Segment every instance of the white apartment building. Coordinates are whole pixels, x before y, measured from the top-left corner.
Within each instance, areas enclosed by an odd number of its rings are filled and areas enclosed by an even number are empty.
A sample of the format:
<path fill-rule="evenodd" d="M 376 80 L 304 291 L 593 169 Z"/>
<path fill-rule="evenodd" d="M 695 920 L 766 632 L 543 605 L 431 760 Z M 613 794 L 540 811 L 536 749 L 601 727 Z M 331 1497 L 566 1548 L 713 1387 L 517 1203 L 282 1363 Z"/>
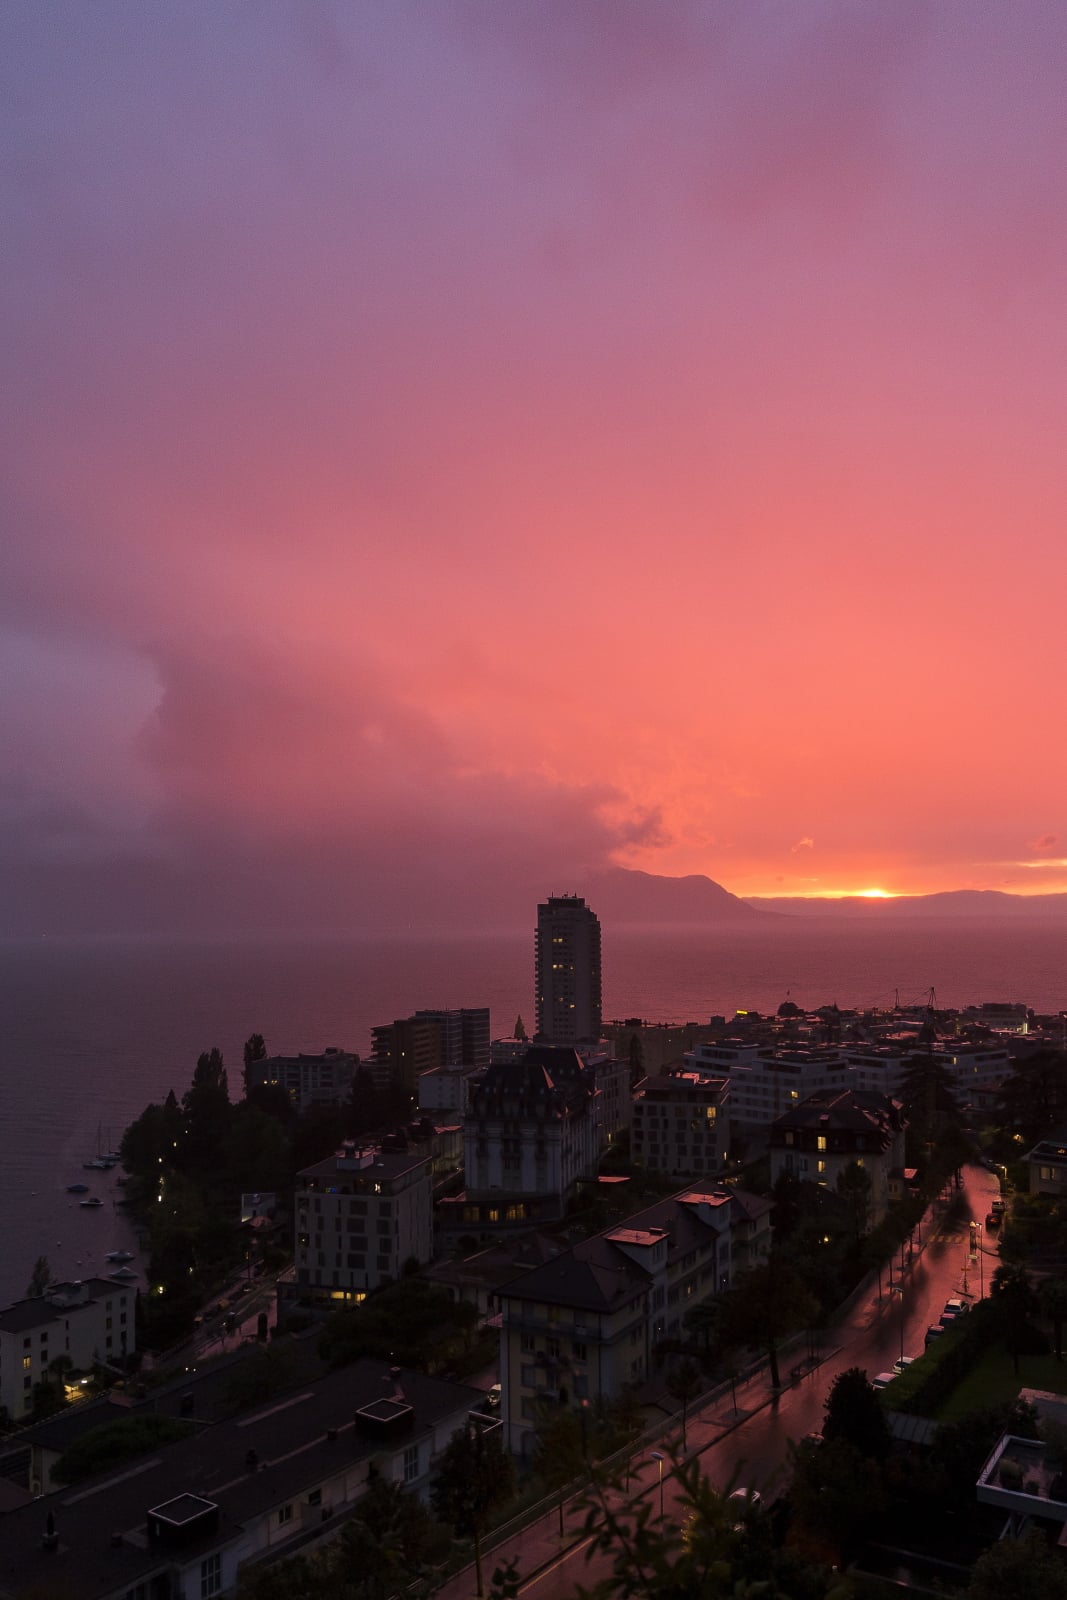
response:
<path fill-rule="evenodd" d="M 457 1065 L 434 1067 L 421 1072 L 416 1079 L 417 1107 L 419 1115 L 428 1114 L 437 1119 L 442 1112 L 453 1114 L 461 1121 L 466 1114 L 468 1107 L 471 1081 L 484 1069 L 470 1066 Z"/>
<path fill-rule="evenodd" d="M 662 1173 L 695 1176 L 713 1175 L 721 1171 L 728 1157 L 730 1130 L 730 1080 L 724 1076 L 711 1077 L 693 1071 L 646 1079 L 633 1096 L 631 1152 L 634 1163 Z"/>
<path fill-rule="evenodd" d="M 74 1373 L 88 1373 L 95 1364 L 117 1362 L 136 1348 L 135 1293 L 131 1288 L 99 1277 L 86 1280 L 52 1285 L 44 1296 L 19 1301 L 0 1312 L 0 1403 L 16 1421 L 32 1410 L 34 1385 L 50 1378 L 49 1364 L 61 1356 L 69 1360 Z"/>
<path fill-rule="evenodd" d="M 425 1264 L 433 1257 L 432 1160 L 425 1154 L 389 1153 L 348 1143 L 327 1159 L 298 1173 L 295 1200 L 296 1227 L 295 1278 L 297 1293 L 338 1303 L 356 1302 L 387 1280 L 397 1280 L 409 1258 Z"/>
<path fill-rule="evenodd" d="M 510 1449 L 524 1455 L 531 1447 L 541 1404 L 580 1405 L 583 1400 L 615 1396 L 627 1385 L 641 1383 L 652 1373 L 657 1341 L 681 1334 L 686 1310 L 730 1287 L 736 1274 L 764 1260 L 769 1250 L 772 1201 L 736 1190 L 703 1190 L 676 1194 L 501 1286 L 498 1295 L 501 1308 L 501 1413 Z"/>
<path fill-rule="evenodd" d="M 728 1041 L 701 1045 L 685 1056 L 686 1069 L 709 1076 L 728 1074 L 730 1086 L 730 1112 L 733 1129 L 766 1130 L 774 1120 L 816 1093 L 846 1088 L 898 1098 L 904 1075 L 917 1055 L 926 1053 L 924 1047 L 895 1044 L 847 1045 L 767 1046 Z M 932 1053 L 945 1066 L 961 1106 L 967 1105 L 975 1093 L 1011 1075 L 1013 1064 L 1005 1046 L 972 1044 L 954 1039 L 935 1042 Z"/>
<path fill-rule="evenodd" d="M 478 1390 L 368 1360 L 273 1397 L 258 1407 L 153 1451 L 130 1468 L 100 1475 L 74 1493 L 62 1488 L 3 1516 L 3 1556 L 0 1560 L 0 1600 L 45 1593 L 91 1600 L 210 1600 L 234 1594 L 242 1568 L 284 1557 L 338 1536 L 366 1491 L 372 1473 L 425 1499 L 440 1457 L 455 1432 L 473 1422 L 471 1410 L 483 1397 Z M 498 1427 L 483 1416 L 480 1426 Z"/>

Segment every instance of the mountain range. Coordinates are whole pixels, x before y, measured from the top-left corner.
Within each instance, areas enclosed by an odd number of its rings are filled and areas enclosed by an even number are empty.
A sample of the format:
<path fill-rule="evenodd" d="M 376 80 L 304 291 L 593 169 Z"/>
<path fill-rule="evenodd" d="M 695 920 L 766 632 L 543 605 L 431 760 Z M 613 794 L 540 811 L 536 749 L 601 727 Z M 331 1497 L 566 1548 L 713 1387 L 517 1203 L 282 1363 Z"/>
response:
<path fill-rule="evenodd" d="M 738 897 L 702 873 L 673 878 L 619 867 L 584 876 L 580 891 L 602 920 L 620 923 L 695 925 L 761 925 L 776 917 L 857 918 L 891 920 L 907 917 L 1013 917 L 1067 919 L 1067 893 L 1020 895 L 998 890 L 963 890 L 884 898 L 845 896 L 837 898 L 770 897 Z"/>

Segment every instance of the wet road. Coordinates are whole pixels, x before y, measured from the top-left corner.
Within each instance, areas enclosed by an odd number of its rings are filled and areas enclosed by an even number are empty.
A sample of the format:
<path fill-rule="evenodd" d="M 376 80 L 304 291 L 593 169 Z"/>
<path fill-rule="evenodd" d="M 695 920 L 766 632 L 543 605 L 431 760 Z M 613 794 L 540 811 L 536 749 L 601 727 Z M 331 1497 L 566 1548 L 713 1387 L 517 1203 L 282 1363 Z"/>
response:
<path fill-rule="evenodd" d="M 891 1289 L 888 1271 L 856 1304 L 850 1313 L 825 1336 L 822 1365 L 769 1401 L 769 1381 L 765 1375 L 738 1393 L 738 1407 L 752 1414 L 725 1434 L 722 1429 L 732 1418 L 729 1397 L 689 1424 L 689 1448 L 698 1448 L 703 1469 L 716 1488 L 753 1487 L 772 1497 L 784 1488 L 790 1442 L 821 1429 L 825 1399 L 836 1375 L 857 1365 L 873 1376 L 889 1369 L 900 1355 L 922 1355 L 927 1326 L 938 1321 L 947 1298 L 961 1296 L 973 1303 L 985 1292 L 998 1261 L 996 1236 L 979 1229 L 977 1256 L 971 1257 L 969 1220 L 981 1222 L 1001 1189 L 996 1175 L 973 1165 L 962 1172 L 968 1214 L 951 1225 L 944 1220 L 944 1208 L 935 1205 L 922 1229 L 922 1243 L 903 1273 L 901 1294 L 895 1271 Z M 610 1569 L 607 1557 L 585 1561 L 586 1544 L 577 1545 L 521 1586 L 523 1595 L 545 1600 L 573 1594 L 578 1583 L 590 1584 Z M 647 1460 L 639 1476 L 653 1496 L 658 1494 L 658 1464 Z M 664 1482 L 664 1508 L 669 1519 L 674 1501 L 669 1480 Z M 789 1371 L 790 1359 L 783 1361 L 783 1378 Z"/>

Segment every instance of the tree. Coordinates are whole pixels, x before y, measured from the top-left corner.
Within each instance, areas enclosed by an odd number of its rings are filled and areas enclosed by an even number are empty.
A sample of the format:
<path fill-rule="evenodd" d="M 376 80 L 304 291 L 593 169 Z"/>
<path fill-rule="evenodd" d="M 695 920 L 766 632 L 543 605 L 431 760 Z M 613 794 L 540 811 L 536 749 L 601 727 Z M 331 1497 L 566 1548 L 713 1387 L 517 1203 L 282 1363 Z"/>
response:
<path fill-rule="evenodd" d="M 243 1049 L 244 1077 L 244 1090 L 246 1097 L 252 1084 L 251 1068 L 253 1063 L 266 1059 L 267 1055 L 266 1044 L 263 1035 L 254 1032 L 245 1042 Z"/>
<path fill-rule="evenodd" d="M 823 1436 L 826 1441 L 846 1440 L 863 1459 L 885 1460 L 889 1453 L 891 1441 L 884 1413 L 876 1392 L 862 1369 L 854 1367 L 841 1372 L 833 1381 L 824 1408 Z"/>
<path fill-rule="evenodd" d="M 660 1520 L 657 1495 L 634 1499 L 606 1494 L 607 1484 L 595 1477 L 578 1503 L 585 1514 L 583 1531 L 594 1553 L 610 1561 L 608 1572 L 591 1587 L 578 1589 L 579 1600 L 769 1600 L 843 1600 L 852 1592 L 830 1568 L 807 1560 L 774 1543 L 771 1518 L 759 1514 L 739 1518 L 736 1504 L 710 1484 L 697 1461 L 684 1463 L 674 1460 L 669 1472 L 673 1484 L 670 1513 Z"/>
<path fill-rule="evenodd" d="M 943 1059 L 933 1053 L 932 1038 L 927 1041 L 928 1049 L 911 1055 L 900 1080 L 900 1095 L 909 1125 L 908 1137 L 916 1156 L 935 1140 L 943 1126 L 950 1124 L 959 1125 L 959 1112 L 952 1079 Z"/>
<path fill-rule="evenodd" d="M 422 1502 L 400 1484 L 371 1471 L 366 1492 L 330 1554 L 330 1566 L 344 1586 L 345 1600 L 389 1600 L 389 1596 L 406 1594 L 428 1571 L 431 1565 L 444 1559 L 450 1540 L 446 1527 L 436 1522 Z"/>
<path fill-rule="evenodd" d="M 629 1052 L 630 1084 L 632 1089 L 646 1076 L 645 1068 L 643 1044 L 639 1033 L 635 1031 L 631 1034 L 629 1044 Z"/>
<path fill-rule="evenodd" d="M 1037 1302 L 1028 1274 L 1020 1264 L 1002 1263 L 994 1272 L 990 1289 L 990 1301 L 998 1328 L 1013 1361 L 1014 1375 L 1019 1376 L 1019 1357 L 1026 1347 L 1030 1330 L 1030 1321 L 1036 1310 Z"/>
<path fill-rule="evenodd" d="M 837 1193 L 845 1205 L 852 1220 L 854 1238 L 858 1241 L 867 1231 L 872 1183 L 870 1175 L 860 1163 L 854 1160 L 846 1165 L 838 1174 L 836 1185 Z"/>
<path fill-rule="evenodd" d="M 1056 1360 L 1063 1361 L 1062 1347 L 1064 1322 L 1067 1321 L 1067 1278 L 1057 1276 L 1047 1278 L 1039 1285 L 1038 1300 L 1040 1312 L 1053 1324 Z"/>
<path fill-rule="evenodd" d="M 36 1259 L 26 1291 L 26 1299 L 40 1298 L 44 1296 L 52 1280 L 51 1268 L 47 1257 L 41 1254 Z"/>
<path fill-rule="evenodd" d="M 989 1547 L 975 1562 L 966 1594 L 968 1600 L 1032 1600 L 1035 1595 L 1043 1600 L 1067 1600 L 1067 1570 L 1050 1549 L 1044 1535 L 1034 1528 L 1029 1528 L 1021 1537 L 1001 1539 Z"/>
<path fill-rule="evenodd" d="M 774 1251 L 769 1260 L 744 1273 L 724 1301 L 723 1334 L 726 1343 L 762 1348 L 767 1354 L 772 1385 L 776 1389 L 781 1387 L 778 1359 L 778 1345 L 787 1335 L 814 1322 L 820 1309 L 799 1275 Z"/>
<path fill-rule="evenodd" d="M 841 1558 L 849 1559 L 884 1519 L 886 1498 L 878 1463 L 866 1457 L 845 1437 L 830 1439 L 825 1437 L 822 1445 L 802 1445 L 794 1451 L 790 1497 L 795 1515 L 805 1532 L 818 1543 L 829 1541 Z"/>
<path fill-rule="evenodd" d="M 456 1433 L 441 1456 L 437 1475 L 431 1486 L 431 1500 L 435 1513 L 452 1527 L 458 1536 L 473 1539 L 477 1596 L 484 1595 L 481 1559 L 481 1540 L 493 1510 L 512 1494 L 514 1482 L 514 1470 L 511 1458 L 504 1449 L 497 1432 L 487 1432 L 472 1422 Z"/>
<path fill-rule="evenodd" d="M 513 1032 L 513 1036 L 517 1041 L 524 1042 L 527 1040 L 527 1032 L 521 1014 L 517 1016 Z"/>
<path fill-rule="evenodd" d="M 671 1397 L 682 1406 L 682 1450 L 685 1451 L 687 1446 L 687 1414 L 689 1404 L 701 1394 L 705 1386 L 704 1379 L 698 1364 L 689 1357 L 683 1357 L 669 1369 L 666 1379 L 666 1388 Z"/>

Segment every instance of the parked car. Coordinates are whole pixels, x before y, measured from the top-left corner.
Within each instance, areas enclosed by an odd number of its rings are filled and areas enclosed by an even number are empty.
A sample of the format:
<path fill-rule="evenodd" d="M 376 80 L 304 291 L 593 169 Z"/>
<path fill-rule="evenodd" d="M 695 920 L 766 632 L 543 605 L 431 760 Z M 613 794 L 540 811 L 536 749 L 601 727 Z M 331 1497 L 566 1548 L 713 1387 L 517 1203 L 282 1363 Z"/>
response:
<path fill-rule="evenodd" d="M 927 1348 L 933 1340 L 942 1335 L 945 1331 L 945 1327 L 939 1324 L 935 1324 L 928 1327 L 925 1337 L 925 1341 Z"/>
<path fill-rule="evenodd" d="M 970 1308 L 969 1302 L 960 1298 L 950 1298 L 945 1305 L 945 1314 L 950 1313 L 956 1316 L 961 1316 L 967 1313 Z"/>
<path fill-rule="evenodd" d="M 898 1359 L 894 1364 L 893 1371 L 898 1375 L 903 1374 L 911 1364 L 913 1364 L 919 1358 L 915 1356 L 905 1356 Z"/>
<path fill-rule="evenodd" d="M 879 1390 L 887 1387 L 894 1379 L 898 1374 L 894 1371 L 887 1371 L 879 1374 L 870 1380 L 872 1387 Z"/>
<path fill-rule="evenodd" d="M 985 1218 L 985 1225 L 987 1229 L 995 1229 L 999 1227 L 1002 1219 L 1000 1214 L 994 1211 L 990 1211 Z"/>

